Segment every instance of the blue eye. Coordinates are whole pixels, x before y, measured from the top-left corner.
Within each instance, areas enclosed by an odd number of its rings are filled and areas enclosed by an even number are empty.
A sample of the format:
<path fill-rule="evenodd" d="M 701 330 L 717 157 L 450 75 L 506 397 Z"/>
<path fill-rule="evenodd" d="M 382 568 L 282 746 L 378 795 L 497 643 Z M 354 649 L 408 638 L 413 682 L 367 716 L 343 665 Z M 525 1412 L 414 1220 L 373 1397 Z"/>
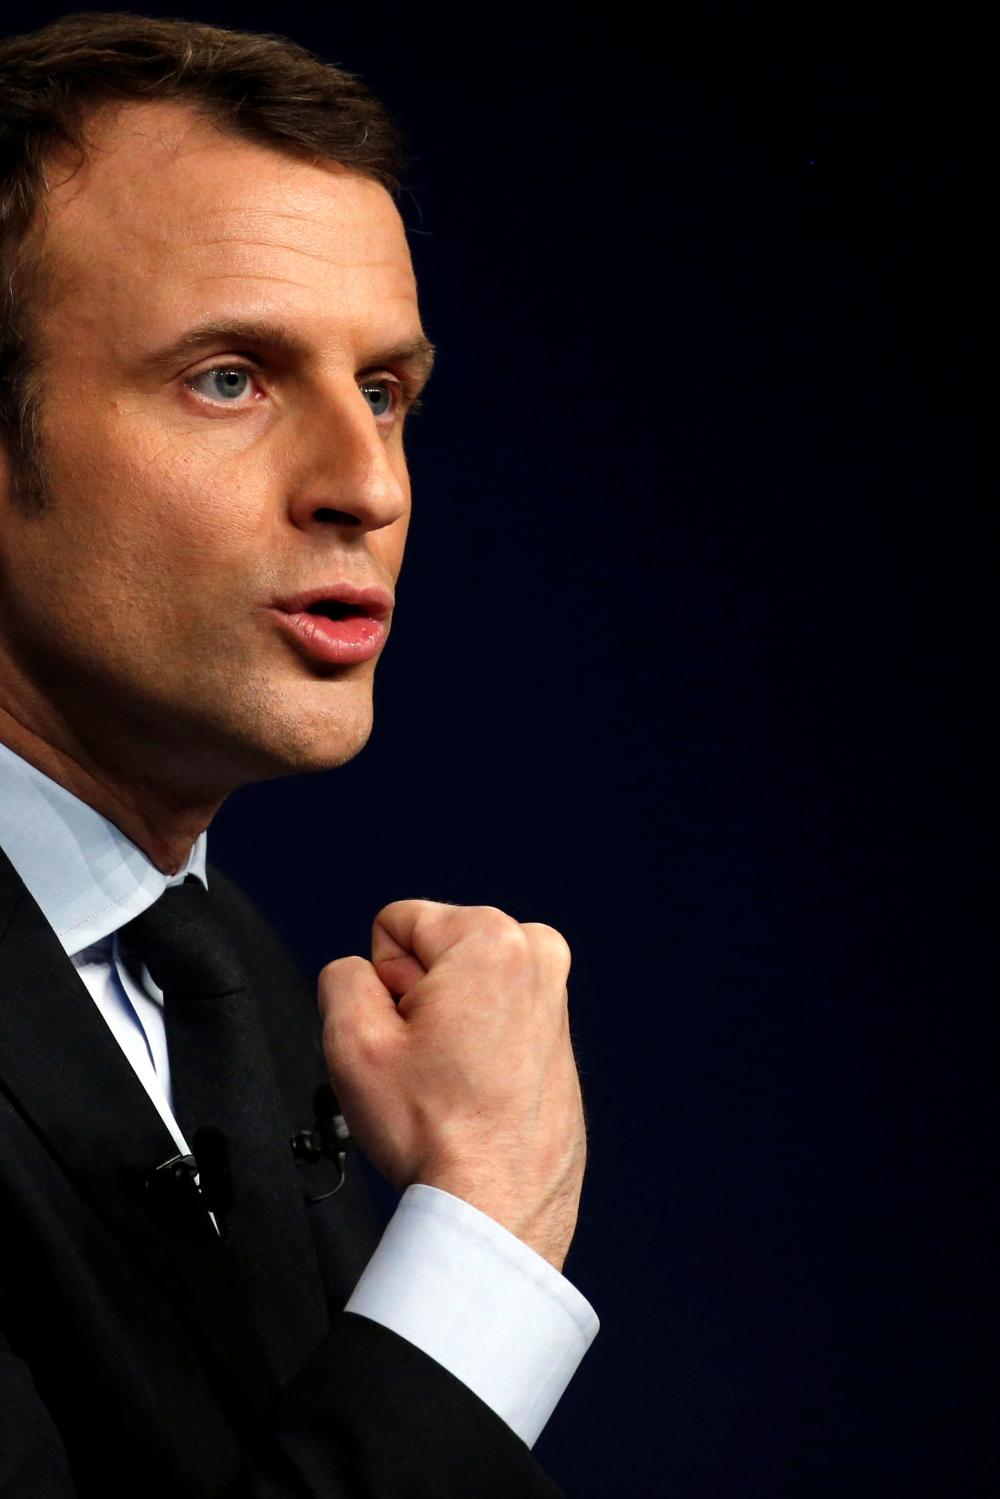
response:
<path fill-rule="evenodd" d="M 246 393 L 251 371 L 241 367 L 218 367 L 201 373 L 190 382 L 196 389 L 200 381 L 210 381 L 209 390 L 200 392 L 225 401 L 237 400 Z"/>
<path fill-rule="evenodd" d="M 360 387 L 363 394 L 368 401 L 373 414 L 377 417 L 389 414 L 393 408 L 393 397 L 389 382 L 370 382 Z"/>

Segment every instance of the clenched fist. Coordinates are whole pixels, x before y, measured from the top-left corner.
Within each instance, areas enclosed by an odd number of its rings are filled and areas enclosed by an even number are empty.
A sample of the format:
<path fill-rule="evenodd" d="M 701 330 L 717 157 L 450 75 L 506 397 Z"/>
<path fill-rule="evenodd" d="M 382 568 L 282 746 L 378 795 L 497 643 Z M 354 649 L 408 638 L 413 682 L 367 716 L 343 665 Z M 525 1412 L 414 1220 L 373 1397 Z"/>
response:
<path fill-rule="evenodd" d="M 353 1135 L 375 1168 L 400 1191 L 417 1182 L 449 1191 L 494 1218 L 561 1270 L 575 1228 L 586 1152 L 582 1099 L 568 1026 L 566 982 L 571 956 L 563 936 L 545 924 L 519 923 L 494 907 L 466 907 L 409 899 L 384 906 L 373 923 L 372 958 L 346 957 L 327 964 L 319 978 L 319 1004 L 324 1016 L 324 1048 L 332 1082 Z"/>

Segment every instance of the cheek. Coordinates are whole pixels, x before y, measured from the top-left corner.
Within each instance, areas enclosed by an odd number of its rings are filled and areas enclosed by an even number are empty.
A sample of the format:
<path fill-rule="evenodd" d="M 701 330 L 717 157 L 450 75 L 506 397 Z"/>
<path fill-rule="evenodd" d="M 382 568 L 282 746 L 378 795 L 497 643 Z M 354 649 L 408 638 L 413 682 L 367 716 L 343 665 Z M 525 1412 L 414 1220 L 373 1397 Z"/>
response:
<path fill-rule="evenodd" d="M 143 519 L 146 528 L 174 556 L 187 550 L 189 565 L 195 569 L 254 545 L 268 524 L 271 508 L 267 502 L 275 481 L 257 455 L 242 453 L 236 462 L 219 454 L 212 446 L 188 439 L 174 444 L 158 443 L 120 468 L 124 488 L 132 498 L 134 513 Z"/>
<path fill-rule="evenodd" d="M 52 472 L 54 499 L 77 557 L 134 583 L 168 575 L 180 586 L 260 548 L 266 517 L 266 476 L 256 472 L 252 463 L 243 463 L 238 473 L 199 443 L 164 440 L 164 434 L 112 431 L 97 434 L 97 441 L 63 444 Z"/>

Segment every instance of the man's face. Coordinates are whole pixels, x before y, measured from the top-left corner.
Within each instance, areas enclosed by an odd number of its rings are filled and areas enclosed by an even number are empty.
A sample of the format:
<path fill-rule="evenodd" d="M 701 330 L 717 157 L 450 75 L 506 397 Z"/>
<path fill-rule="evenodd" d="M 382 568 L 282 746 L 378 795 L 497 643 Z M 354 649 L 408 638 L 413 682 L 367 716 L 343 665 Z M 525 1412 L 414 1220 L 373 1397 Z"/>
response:
<path fill-rule="evenodd" d="M 377 655 L 337 663 L 308 648 L 273 605 L 342 583 L 393 590 L 402 559 L 411 502 L 401 434 L 405 407 L 424 373 L 416 289 L 403 227 L 389 194 L 376 183 L 332 164 L 312 165 L 221 133 L 180 104 L 129 105 L 104 118 L 85 168 L 55 175 L 43 241 L 52 287 L 39 311 L 43 449 L 48 505 L 35 517 L 0 497 L 0 695 L 7 710 L 42 736 L 107 768 L 184 792 L 220 791 L 269 775 L 334 766 L 356 754 L 370 733 L 372 682 Z M 222 323 L 267 326 L 205 333 L 198 344 L 179 345 L 191 331 Z"/>

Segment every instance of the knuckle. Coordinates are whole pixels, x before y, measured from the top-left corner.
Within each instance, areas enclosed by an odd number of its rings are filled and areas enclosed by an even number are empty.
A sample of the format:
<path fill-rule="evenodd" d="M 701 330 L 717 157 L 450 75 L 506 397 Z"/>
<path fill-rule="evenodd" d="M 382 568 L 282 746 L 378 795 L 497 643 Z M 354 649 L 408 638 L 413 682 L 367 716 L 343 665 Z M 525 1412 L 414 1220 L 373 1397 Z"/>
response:
<path fill-rule="evenodd" d="M 456 939 L 473 939 L 487 944 L 493 950 L 499 949 L 516 953 L 522 952 L 527 946 L 520 924 L 516 920 L 499 908 L 488 905 L 458 906 L 449 908 L 448 927 Z"/>
<path fill-rule="evenodd" d="M 408 950 L 423 947 L 431 950 L 448 941 L 451 934 L 462 935 L 462 927 L 455 928 L 456 916 L 460 917 L 463 908 L 439 901 L 415 898 L 391 902 L 379 910 L 372 923 L 372 941 L 374 946 L 380 930 L 389 941 Z"/>
<path fill-rule="evenodd" d="M 386 1045 L 384 1031 L 362 1009 L 347 1017 L 327 1018 L 324 1026 L 323 1043 L 328 1064 L 343 1076 L 368 1071 L 377 1066 L 381 1059 Z"/>
<path fill-rule="evenodd" d="M 371 967 L 367 960 L 359 956 L 346 956 L 331 961 L 322 968 L 319 975 L 320 993 L 329 994 L 342 990 L 360 980 L 362 974 Z"/>
<path fill-rule="evenodd" d="M 406 900 L 395 900 L 384 905 L 377 911 L 372 923 L 373 930 L 380 925 L 390 930 L 395 926 L 397 918 L 402 918 L 404 914 L 409 908 L 419 905 L 419 902 Z"/>
<path fill-rule="evenodd" d="M 572 959 L 572 953 L 568 942 L 561 932 L 546 923 L 523 923 L 523 929 L 528 935 L 529 939 L 541 954 L 565 967 L 568 972 Z"/>
<path fill-rule="evenodd" d="M 491 951 L 518 968 L 526 970 L 530 968 L 530 949 L 526 938 L 518 928 L 501 930 L 491 940 Z"/>
<path fill-rule="evenodd" d="M 389 902 L 376 913 L 376 921 L 387 917 L 390 921 L 393 915 L 413 914 L 422 920 L 457 908 L 447 903 L 425 898 L 409 898 Z"/>
<path fill-rule="evenodd" d="M 369 1022 L 362 1020 L 356 1026 L 351 1039 L 355 1060 L 368 1070 L 377 1068 L 383 1058 L 386 1048 L 385 1034 L 381 1028 Z"/>
<path fill-rule="evenodd" d="M 528 946 L 527 938 L 521 925 L 513 918 L 498 908 L 490 906 L 474 908 L 477 916 L 477 933 L 488 942 L 492 950 L 511 957 L 520 958 L 527 954 Z"/>
<path fill-rule="evenodd" d="M 441 922 L 443 934 L 451 938 L 461 938 L 478 928 L 478 913 L 484 908 L 453 904 L 441 906 Z"/>

